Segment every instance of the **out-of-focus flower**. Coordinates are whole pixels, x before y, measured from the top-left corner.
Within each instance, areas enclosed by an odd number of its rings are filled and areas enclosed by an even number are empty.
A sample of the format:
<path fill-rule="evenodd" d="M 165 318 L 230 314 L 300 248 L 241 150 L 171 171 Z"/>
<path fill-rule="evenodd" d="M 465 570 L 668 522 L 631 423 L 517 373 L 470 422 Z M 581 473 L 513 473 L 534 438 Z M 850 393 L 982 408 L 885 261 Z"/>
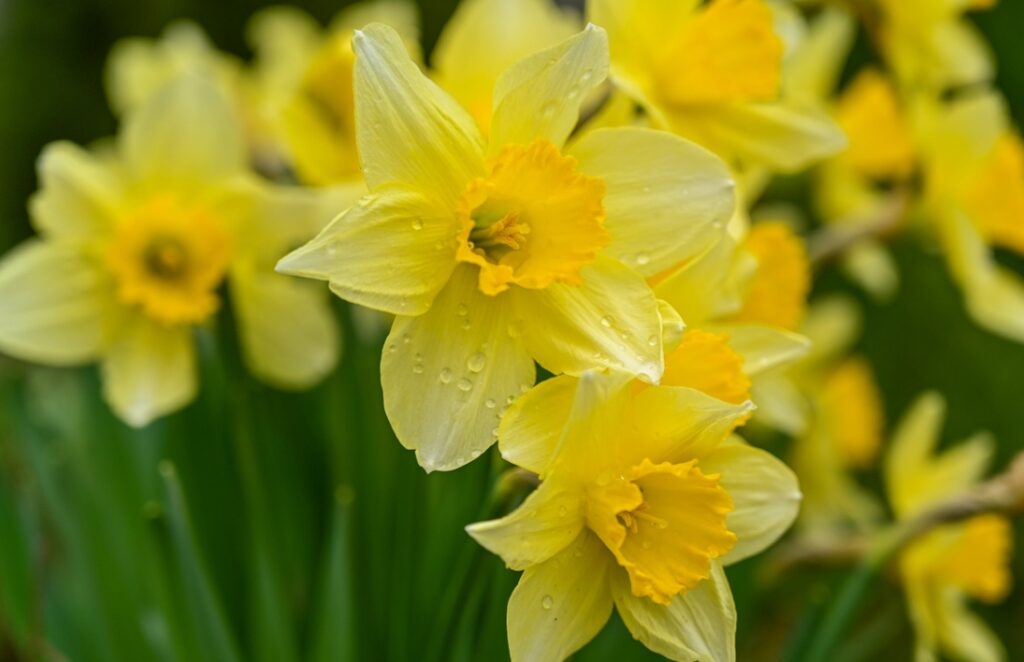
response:
<path fill-rule="evenodd" d="M 438 83 L 467 109 L 485 134 L 489 131 L 493 105 L 492 96 L 497 80 L 510 66 L 532 54 L 556 45 L 580 30 L 580 19 L 575 13 L 556 7 L 552 0 L 467 0 L 461 3 L 440 36 L 432 58 L 434 76 Z"/>
<path fill-rule="evenodd" d="M 1024 255 L 1024 148 L 1019 135 L 1010 124 L 1004 101 L 996 92 L 984 90 L 968 93 L 952 101 L 920 104 L 915 125 L 919 135 L 925 176 L 925 194 L 922 216 L 936 227 L 953 276 L 964 291 L 968 310 L 977 322 L 992 331 L 1024 343 L 1024 285 L 1018 276 L 997 263 L 993 250 L 1003 249 Z"/>
<path fill-rule="evenodd" d="M 998 515 L 979 515 L 960 523 L 942 526 L 930 532 L 903 551 L 900 560 L 901 576 L 907 592 L 911 619 L 917 633 L 917 661 L 938 660 L 939 653 L 961 662 L 999 662 L 1007 656 L 996 636 L 967 608 L 970 599 L 993 603 L 1002 600 L 1011 588 L 1010 558 L 1012 551 L 1012 529 L 1008 519 Z M 993 454 L 992 440 L 986 435 L 978 435 L 941 453 L 935 453 L 946 405 L 937 393 L 927 393 L 917 401 L 899 424 L 886 459 L 885 472 L 886 486 L 893 509 L 899 519 L 909 519 L 931 506 L 964 493 L 983 477 Z"/>
<path fill-rule="evenodd" d="M 325 32 L 313 18 L 293 7 L 274 7 L 255 14 L 248 28 L 248 37 L 255 54 L 254 69 L 250 78 L 251 101 L 277 150 L 283 152 L 303 183 L 318 186 L 349 185 L 363 191 L 356 140 L 355 106 L 353 96 L 353 70 L 355 58 L 352 41 L 355 30 L 373 22 L 385 23 L 399 32 L 408 48 L 418 55 L 418 15 L 414 4 L 403 0 L 356 3 L 339 12 Z"/>
<path fill-rule="evenodd" d="M 278 386 L 301 388 L 313 384 L 334 365 L 339 343 L 327 301 L 314 289 L 273 273 L 276 256 L 316 232 L 323 211 L 318 199 L 300 191 L 269 186 L 248 174 L 244 140 L 231 104 L 202 77 L 187 75 L 170 83 L 128 114 L 114 153 L 94 154 L 66 142 L 48 146 L 39 162 L 41 189 L 31 202 L 32 219 L 41 237 L 17 248 L 0 266 L 0 347 L 11 354 L 37 362 L 61 365 L 101 361 L 105 397 L 120 417 L 132 425 L 142 425 L 191 401 L 196 391 L 193 329 L 209 320 L 221 304 L 220 287 L 227 279 L 245 358 L 255 375 Z"/>
<path fill-rule="evenodd" d="M 948 87 L 969 85 L 990 80 L 993 76 L 993 59 L 990 49 L 974 26 L 962 16 L 969 10 L 990 8 L 996 4 L 996 0 L 878 0 L 878 20 L 869 19 L 869 29 L 877 29 L 883 52 L 901 82 L 911 88 L 924 87 L 935 91 Z"/>
<path fill-rule="evenodd" d="M 643 278 L 705 251 L 720 237 L 733 206 L 733 186 L 724 163 L 702 149 L 669 134 L 643 129 L 612 129 L 590 133 L 566 147 L 584 97 L 606 78 L 607 44 L 604 30 L 592 27 L 552 49 L 535 54 L 510 68 L 497 83 L 489 145 L 466 110 L 423 75 L 406 53 L 395 31 L 375 24 L 356 35 L 356 115 L 359 149 L 371 194 L 332 223 L 315 240 L 280 261 L 279 271 L 330 281 L 331 290 L 350 301 L 398 315 L 382 359 L 385 408 L 398 437 L 428 470 L 458 468 L 494 443 L 500 411 L 534 382 L 534 358 L 553 373 L 578 373 L 600 365 L 659 380 L 663 369 L 661 322 L 658 302 Z"/>
<path fill-rule="evenodd" d="M 818 104 L 782 94 L 784 44 L 770 6 L 762 0 L 714 0 L 704 3 L 694 0 L 593 0 L 588 3 L 590 20 L 609 31 L 614 82 L 641 104 L 656 125 L 697 141 L 736 165 L 765 166 L 777 171 L 792 171 L 839 150 L 844 144 L 843 135 Z"/>
<path fill-rule="evenodd" d="M 810 284 L 809 266 L 802 242 L 784 223 L 762 222 L 753 225 L 741 241 L 728 235 L 704 255 L 661 273 L 653 279 L 656 295 L 674 308 L 688 327 L 679 346 L 666 348 L 666 368 L 662 384 L 694 387 L 725 401 L 738 403 L 749 398 L 752 381 L 762 386 L 761 379 L 772 373 L 800 358 L 809 349 L 807 340 L 795 332 L 801 321 Z"/>
<path fill-rule="evenodd" d="M 603 626 L 615 605 L 628 630 L 650 649 L 674 660 L 734 660 L 735 608 L 722 566 L 756 554 L 774 542 L 793 523 L 801 496 L 794 476 L 782 462 L 729 434 L 747 416 L 751 403 L 729 404 L 689 388 L 652 386 L 617 375 L 589 373 L 578 379 L 564 375 L 542 383 L 513 405 L 502 421 L 499 444 L 505 458 L 543 477 L 541 484 L 518 509 L 501 519 L 472 525 L 467 530 L 482 545 L 502 558 L 511 569 L 525 570 L 508 604 L 509 641 L 512 660 L 563 659 L 588 642 Z"/>

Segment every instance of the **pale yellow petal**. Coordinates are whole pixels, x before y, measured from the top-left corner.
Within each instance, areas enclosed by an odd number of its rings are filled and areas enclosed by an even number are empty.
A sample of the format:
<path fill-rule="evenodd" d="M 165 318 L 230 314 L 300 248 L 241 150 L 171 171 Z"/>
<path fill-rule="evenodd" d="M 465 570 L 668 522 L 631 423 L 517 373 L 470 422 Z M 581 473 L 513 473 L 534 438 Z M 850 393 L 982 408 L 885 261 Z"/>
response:
<path fill-rule="evenodd" d="M 355 84 L 357 142 L 367 184 L 371 190 L 394 183 L 415 188 L 452 208 L 469 182 L 484 173 L 483 144 L 479 129 L 459 104 L 424 75 L 410 58 L 400 36 L 392 28 L 379 24 L 373 24 L 356 33 L 354 44 L 356 53 Z"/>
<path fill-rule="evenodd" d="M 732 215 L 735 202 L 734 183 L 727 167 L 720 159 L 697 145 L 663 132 L 639 128 L 620 128 L 591 131 L 570 149 L 570 154 L 578 159 L 580 172 L 602 179 L 607 187 L 604 202 L 606 217 L 605 226 L 612 237 L 607 253 L 648 277 L 703 254 L 724 236 L 724 226 Z"/>
<path fill-rule="evenodd" d="M 794 172 L 828 156 L 838 153 L 846 144 L 845 136 L 832 119 L 822 110 L 814 105 L 793 103 L 736 103 L 725 105 L 717 105 L 712 109 L 696 109 L 676 112 L 667 118 L 673 130 L 692 138 L 721 155 L 739 159 L 746 163 L 763 165 L 782 172 Z"/>
<path fill-rule="evenodd" d="M 946 400 L 937 392 L 927 392 L 918 397 L 899 421 L 893 433 L 884 464 L 884 473 L 887 490 L 897 510 L 901 510 L 900 506 L 901 494 L 907 491 L 907 477 L 926 471 L 929 460 L 938 442 L 946 410 Z"/>
<path fill-rule="evenodd" d="M 856 243 L 846 251 L 840 259 L 844 273 L 867 291 L 875 301 L 884 303 L 892 300 L 899 288 L 899 277 L 898 266 L 893 256 L 882 242 L 870 239 L 866 239 Z"/>
<path fill-rule="evenodd" d="M 398 317 L 386 342 L 381 364 L 385 410 L 399 440 L 406 448 L 415 449 L 418 461 L 427 471 L 455 469 L 473 460 L 496 441 L 501 408 L 527 390 L 535 381 L 534 363 L 518 339 L 508 334 L 511 320 L 508 302 L 504 297 L 490 298 L 478 291 L 474 269 L 465 266 L 457 269 L 428 312 L 418 317 Z"/>
<path fill-rule="evenodd" d="M 793 524 L 799 511 L 802 498 L 796 475 L 782 461 L 766 451 L 751 446 L 737 437 L 733 437 L 700 459 L 699 465 L 703 473 L 721 473 L 720 484 L 732 499 L 735 508 L 727 517 L 727 526 L 737 537 L 736 545 L 723 559 L 723 563 L 728 565 L 759 553 L 777 541 Z"/>
<path fill-rule="evenodd" d="M 523 574 L 509 601 L 507 623 L 511 662 L 531 662 L 542 660 L 560 662 L 582 647 L 602 629 L 611 614 L 613 604 L 607 576 L 613 571 L 613 558 L 596 537 L 585 531 L 569 547 L 544 563 L 528 568 Z"/>
<path fill-rule="evenodd" d="M 658 379 L 663 369 L 661 326 L 657 300 L 641 276 L 614 260 L 600 256 L 595 262 L 581 269 L 582 285 L 554 284 L 541 291 L 511 290 L 516 314 L 516 325 L 533 357 L 552 373 L 578 374 L 592 367 L 606 367 Z"/>
<path fill-rule="evenodd" d="M 103 390 L 105 398 L 119 418 L 134 427 L 143 427 L 155 419 L 182 408 L 194 398 L 197 388 L 197 380 L 192 331 L 189 327 L 167 327 L 138 316 L 124 325 L 106 352 L 102 364 Z"/>
<path fill-rule="evenodd" d="M 961 662 L 1004 662 L 1007 658 L 1007 651 L 997 636 L 981 618 L 970 611 L 966 597 L 954 589 L 946 588 L 941 595 L 941 620 L 938 633 L 940 646 L 950 657 Z"/>
<path fill-rule="evenodd" d="M 758 405 L 754 417 L 754 421 L 793 436 L 801 435 L 806 431 L 811 415 L 810 405 L 805 394 L 784 373 L 762 373 L 752 384 L 751 393 L 752 400 Z"/>
<path fill-rule="evenodd" d="M 396 188 L 387 188 L 366 197 L 336 219 L 311 241 L 282 259 L 276 268 L 283 273 L 330 281 L 332 291 L 351 302 L 393 314 L 418 315 L 428 310 L 434 298 L 448 280 L 455 266 L 457 221 L 454 216 L 418 193 Z"/>
<path fill-rule="evenodd" d="M 116 172 L 100 159 L 81 148 L 68 142 L 56 142 L 47 146 L 40 155 L 37 166 L 40 189 L 30 200 L 30 211 L 33 225 L 42 235 L 71 239 L 89 239 L 107 232 L 116 221 L 123 198 L 123 180 Z"/>
<path fill-rule="evenodd" d="M 706 456 L 727 439 L 736 427 L 753 409 L 751 403 L 731 404 L 687 387 L 663 386 L 644 389 L 633 397 L 625 414 L 623 428 L 619 433 L 617 453 L 620 466 L 632 466 L 647 458 L 655 462 L 681 463 Z"/>
<path fill-rule="evenodd" d="M 738 251 L 736 241 L 726 235 L 703 255 L 662 276 L 651 279 L 654 284 L 657 295 L 673 306 L 690 327 L 701 327 L 713 320 L 736 312 L 742 307 L 742 282 L 749 279 L 749 273 L 757 267 L 754 258 Z"/>
<path fill-rule="evenodd" d="M 119 312 L 114 296 L 114 285 L 98 262 L 81 252 L 78 247 L 58 242 L 47 243 L 31 239 L 6 255 L 0 264 L 0 350 L 23 359 L 57 365 L 79 364 L 97 359 L 108 341 Z"/>
<path fill-rule="evenodd" d="M 502 416 L 498 438 L 499 448 L 504 459 L 509 462 L 539 475 L 545 475 L 550 462 L 553 458 L 570 415 L 576 395 L 577 378 L 561 375 L 542 382 L 514 402 Z"/>
<path fill-rule="evenodd" d="M 231 271 L 231 298 L 238 323 L 238 330 L 245 359 L 250 370 L 256 377 L 274 386 L 289 389 L 303 389 L 313 386 L 331 371 L 336 363 L 340 349 L 340 338 L 326 292 L 314 283 L 304 282 L 249 264 L 236 264 Z"/>
<path fill-rule="evenodd" d="M 419 11 L 416 3 L 409 0 L 373 0 L 366 2 L 358 2 L 342 9 L 331 22 L 330 31 L 341 31 L 358 30 L 372 23 L 381 23 L 392 28 L 408 42 L 416 43 L 419 39 Z"/>
<path fill-rule="evenodd" d="M 574 542 L 584 527 L 585 492 L 574 485 L 565 485 L 544 480 L 539 487 L 513 512 L 499 519 L 469 525 L 465 529 L 478 543 L 493 553 L 501 557 L 508 567 L 515 570 L 523 570 L 550 559 Z"/>
<path fill-rule="evenodd" d="M 549 48 L 570 37 L 579 29 L 579 20 L 570 12 L 559 8 L 549 0 L 469 0 L 461 3 L 439 37 L 432 59 L 437 78 L 444 88 L 454 95 L 484 128 L 490 125 L 492 110 L 492 95 L 497 79 L 512 65 L 541 50 Z"/>
<path fill-rule="evenodd" d="M 690 590 L 675 597 L 669 606 L 661 606 L 648 599 L 633 596 L 625 571 L 613 572 L 612 589 L 619 614 L 632 635 L 652 651 L 678 662 L 735 662 L 735 637 L 737 617 L 731 590 L 721 564 L 716 561 L 711 564 L 711 577 Z"/>
<path fill-rule="evenodd" d="M 827 6 L 810 22 L 807 33 L 786 62 L 783 71 L 783 88 L 792 97 L 824 102 L 836 89 L 840 75 L 856 35 L 857 24 L 848 11 L 840 7 Z"/>
<path fill-rule="evenodd" d="M 166 187 L 169 181 L 205 184 L 243 171 L 246 163 L 246 150 L 240 120 L 226 96 L 204 77 L 183 75 L 164 86 L 144 103 L 126 116 L 120 144 L 130 175 L 147 187 Z"/>
<path fill-rule="evenodd" d="M 772 369 L 792 363 L 807 355 L 811 345 L 810 340 L 804 336 L 774 327 L 754 325 L 730 325 L 721 329 L 729 337 L 729 346 L 743 357 L 744 372 L 752 377 Z"/>
<path fill-rule="evenodd" d="M 490 151 L 494 155 L 509 144 L 527 144 L 539 138 L 544 138 L 560 148 L 577 124 L 581 106 L 592 91 L 606 80 L 608 69 L 608 52 L 607 37 L 604 30 L 590 25 L 583 31 L 553 48 L 537 53 L 508 69 L 499 79 L 494 92 L 494 113 L 491 130 Z"/>
<path fill-rule="evenodd" d="M 997 92 L 985 88 L 968 92 L 937 109 L 919 106 L 915 123 L 920 126 L 918 140 L 922 143 L 927 163 L 927 182 L 930 194 L 939 197 L 960 191 L 989 159 L 999 140 L 1007 131 L 1009 123 L 1006 102 Z"/>

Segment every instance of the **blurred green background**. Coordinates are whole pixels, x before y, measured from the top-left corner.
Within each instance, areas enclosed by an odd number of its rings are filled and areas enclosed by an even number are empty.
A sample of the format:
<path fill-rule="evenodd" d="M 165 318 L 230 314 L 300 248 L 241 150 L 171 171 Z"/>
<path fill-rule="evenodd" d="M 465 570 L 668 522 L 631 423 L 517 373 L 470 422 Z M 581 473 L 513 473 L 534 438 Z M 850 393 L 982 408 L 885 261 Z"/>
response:
<path fill-rule="evenodd" d="M 507 658 L 503 611 L 516 577 L 462 533 L 465 523 L 506 511 L 521 491 L 493 489 L 502 466 L 488 455 L 457 473 L 426 476 L 392 437 L 380 405 L 378 362 L 380 339 L 339 302 L 336 307 L 347 337 L 343 366 L 323 385 L 307 395 L 283 394 L 252 383 L 241 371 L 227 316 L 202 341 L 202 393 L 195 405 L 138 433 L 115 421 L 99 399 L 95 370 L 39 370 L 0 356 L 0 660 L 425 660 L 498 660 Z M 109 47 L 122 36 L 158 34 L 170 19 L 189 17 L 204 26 L 218 47 L 245 56 L 244 20 L 267 3 L 248 0 L 0 0 L 0 249 L 5 250 L 30 235 L 24 204 L 35 187 L 34 159 L 44 144 L 57 138 L 87 143 L 116 131 L 103 94 L 102 69 Z M 894 246 L 902 277 L 901 295 L 887 304 L 872 303 L 831 269 L 822 274 L 815 291 L 846 291 L 863 301 L 867 320 L 859 348 L 874 362 L 891 422 L 926 388 L 940 389 L 950 400 L 946 442 L 986 428 L 999 438 L 999 466 L 1024 446 L 1020 423 L 1024 348 L 986 333 L 969 323 L 940 258 L 909 239 Z M 759 558 L 730 569 L 740 616 L 740 660 L 775 660 L 813 625 L 844 572 L 840 569 L 770 576 Z M 876 588 L 836 660 L 909 659 L 911 632 L 896 584 L 882 581 Z M 1024 124 L 1024 4 L 1004 1 L 997 9 L 975 17 L 999 55 L 999 80 L 1019 124 Z M 981 610 L 1016 659 L 1024 659 L 1024 573 L 1017 553 L 1018 588 L 1005 604 Z M 591 661 L 653 659 L 615 621 L 577 658 Z M 424 41 L 429 49 L 458 0 L 422 0 Z M 298 4 L 324 22 L 346 2 L 310 0 Z"/>

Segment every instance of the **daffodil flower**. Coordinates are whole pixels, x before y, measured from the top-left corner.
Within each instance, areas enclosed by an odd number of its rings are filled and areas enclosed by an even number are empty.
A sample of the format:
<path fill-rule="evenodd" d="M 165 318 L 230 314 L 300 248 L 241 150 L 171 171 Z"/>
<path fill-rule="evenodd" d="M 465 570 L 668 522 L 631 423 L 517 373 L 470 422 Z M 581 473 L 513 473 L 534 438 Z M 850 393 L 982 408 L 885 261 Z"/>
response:
<path fill-rule="evenodd" d="M 307 194 L 264 184 L 247 173 L 245 143 L 231 104 L 202 77 L 187 76 L 172 82 L 128 115 L 113 153 L 95 154 L 65 142 L 48 146 L 39 160 L 41 188 L 31 202 L 32 219 L 41 236 L 18 247 L 0 263 L 0 348 L 13 355 L 41 363 L 64 365 L 101 362 L 105 398 L 127 423 L 140 426 L 191 401 L 197 391 L 193 329 L 207 322 L 221 305 L 220 288 L 227 280 L 244 353 L 252 373 L 275 385 L 298 388 L 310 386 L 334 366 L 339 342 L 327 302 L 314 290 L 273 273 L 273 262 L 280 253 L 313 234 L 321 220 L 320 202 Z"/>
<path fill-rule="evenodd" d="M 917 661 L 936 660 L 940 653 L 959 662 L 999 662 L 1006 659 L 1006 653 L 996 636 L 969 610 L 968 602 L 972 599 L 990 603 L 997 602 L 1006 596 L 1012 585 L 1010 570 L 1013 536 L 1011 525 L 1006 518 L 998 515 L 979 515 L 960 523 L 943 526 L 930 532 L 903 551 L 900 560 L 900 571 L 907 593 L 910 615 L 917 634 Z M 936 393 L 928 393 L 919 398 L 898 426 L 886 459 L 885 482 L 894 512 L 901 519 L 910 518 L 930 506 L 964 493 L 981 479 L 991 460 L 994 450 L 991 438 L 984 434 L 978 435 L 939 454 L 935 453 L 945 409 L 944 399 Z"/>
<path fill-rule="evenodd" d="M 966 11 L 991 8 L 997 0 L 879 0 L 880 17 L 878 38 L 885 56 L 901 82 L 911 87 L 925 87 L 938 91 L 949 87 L 964 86 L 990 81 L 994 75 L 993 57 L 989 47 L 980 33 L 963 15 Z"/>
<path fill-rule="evenodd" d="M 706 3 L 695 0 L 592 0 L 588 3 L 589 19 L 609 32 L 614 82 L 642 105 L 656 125 L 694 140 L 730 161 L 750 166 L 763 166 L 779 171 L 793 171 L 841 149 L 844 143 L 842 134 L 819 105 L 781 95 L 784 43 L 777 31 L 772 11 L 764 0 L 712 0 Z"/>
<path fill-rule="evenodd" d="M 688 327 L 677 347 L 666 348 L 666 369 L 661 384 L 698 388 L 713 397 L 737 404 L 749 399 L 756 382 L 761 393 L 766 389 L 761 380 L 802 357 L 808 351 L 808 341 L 796 332 L 802 318 L 810 282 L 809 263 L 801 241 L 784 223 L 762 222 L 753 225 L 740 242 L 727 235 L 705 254 L 661 273 L 652 279 L 656 295 L 677 311 Z"/>
<path fill-rule="evenodd" d="M 485 133 L 489 131 L 492 117 L 492 94 L 498 78 L 515 63 L 541 50 L 555 46 L 580 30 L 580 20 L 575 13 L 557 7 L 552 0 L 466 0 L 460 4 L 440 35 L 432 57 L 433 74 L 438 83 L 466 108 Z"/>
<path fill-rule="evenodd" d="M 915 124 L 924 164 L 925 180 L 924 216 L 932 221 L 944 248 L 952 274 L 963 290 L 968 310 L 977 322 L 991 331 L 1024 343 L 1024 283 L 1012 272 L 998 265 L 992 251 L 998 247 L 1024 255 L 1024 227 L 1019 220 L 1024 217 L 1024 146 L 1019 135 L 1010 124 L 1004 100 L 996 92 L 981 90 L 968 93 L 948 103 L 926 103 L 919 107 Z"/>
<path fill-rule="evenodd" d="M 249 79 L 251 101 L 276 149 L 283 152 L 302 183 L 316 186 L 351 186 L 355 191 L 355 199 L 364 192 L 356 143 L 355 106 L 353 96 L 353 70 L 355 55 L 352 46 L 352 36 L 357 28 L 372 22 L 384 23 L 398 30 L 409 48 L 418 49 L 419 19 L 415 4 L 402 0 L 354 3 L 337 14 L 326 31 L 305 12 L 293 7 L 273 7 L 257 13 L 250 22 L 247 33 L 256 58 Z"/>
<path fill-rule="evenodd" d="M 674 660 L 734 661 L 735 609 L 723 566 L 756 554 L 775 541 L 793 523 L 801 498 L 794 475 L 777 458 L 728 435 L 753 407 L 748 401 L 738 405 L 720 401 L 691 388 L 647 385 L 619 375 L 590 372 L 578 379 L 564 375 L 544 382 L 514 404 L 501 423 L 499 445 L 505 458 L 539 475 L 543 481 L 518 509 L 501 519 L 471 525 L 467 530 L 480 544 L 500 556 L 510 568 L 524 571 L 508 605 L 508 635 L 512 661 L 565 659 L 594 637 L 606 622 L 615 606 L 631 634 L 652 650 Z"/>
<path fill-rule="evenodd" d="M 326 280 L 339 297 L 398 316 L 385 346 L 381 368 L 386 411 L 397 436 L 427 470 L 452 469 L 469 462 L 494 442 L 501 411 L 535 382 L 534 359 L 551 372 L 579 374 L 592 367 L 606 366 L 657 381 L 663 370 L 661 308 L 644 278 L 705 251 L 720 237 L 733 206 L 733 186 L 724 163 L 700 148 L 669 134 L 639 129 L 595 131 L 566 146 L 585 96 L 606 78 L 607 44 L 604 30 L 593 27 L 510 68 L 496 84 L 489 142 L 469 114 L 416 67 L 393 29 L 374 24 L 355 35 L 356 134 L 370 195 L 340 216 L 313 241 L 280 261 L 281 272 Z"/>

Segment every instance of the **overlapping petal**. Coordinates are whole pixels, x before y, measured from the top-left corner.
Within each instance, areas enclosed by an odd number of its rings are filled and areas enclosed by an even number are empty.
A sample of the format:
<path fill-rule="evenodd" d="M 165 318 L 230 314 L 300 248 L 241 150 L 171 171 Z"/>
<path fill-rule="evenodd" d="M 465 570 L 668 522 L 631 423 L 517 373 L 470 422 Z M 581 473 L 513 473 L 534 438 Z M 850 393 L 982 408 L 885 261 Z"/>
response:
<path fill-rule="evenodd" d="M 477 289 L 475 270 L 465 265 L 456 270 L 427 313 L 419 317 L 398 317 L 386 342 L 381 365 L 385 409 L 400 442 L 407 448 L 415 449 L 420 463 L 427 471 L 454 469 L 471 461 L 496 441 L 501 409 L 535 382 L 534 363 L 519 338 L 510 333 L 511 311 L 505 300 L 486 296 Z"/>
<path fill-rule="evenodd" d="M 514 402 L 503 415 L 499 429 L 499 447 L 505 460 L 539 475 L 544 475 L 557 449 L 575 399 L 578 380 L 563 374 L 540 383 Z"/>
<path fill-rule="evenodd" d="M 524 572 L 509 601 L 507 623 L 512 662 L 531 662 L 535 660 L 563 660 L 578 650 L 599 632 L 610 616 L 613 604 L 607 578 L 614 573 L 612 557 L 597 538 L 588 532 L 582 532 L 574 543 L 544 563 L 531 567 Z"/>
<path fill-rule="evenodd" d="M 117 219 L 122 203 L 124 181 L 111 167 L 96 156 L 77 146 L 67 142 L 58 142 L 47 145 L 40 156 L 37 164 L 40 189 L 31 199 L 30 210 L 33 224 L 40 233 L 52 238 L 89 240 L 106 233 Z"/>
<path fill-rule="evenodd" d="M 612 238 L 606 252 L 649 278 L 674 265 L 686 262 L 705 252 L 723 236 L 725 224 L 732 215 L 735 202 L 734 185 L 728 169 L 722 161 L 702 148 L 670 134 L 639 128 L 618 128 L 589 132 L 571 147 L 570 154 L 578 159 L 580 172 L 603 179 L 607 187 L 604 203 L 607 219 L 605 225 Z"/>

